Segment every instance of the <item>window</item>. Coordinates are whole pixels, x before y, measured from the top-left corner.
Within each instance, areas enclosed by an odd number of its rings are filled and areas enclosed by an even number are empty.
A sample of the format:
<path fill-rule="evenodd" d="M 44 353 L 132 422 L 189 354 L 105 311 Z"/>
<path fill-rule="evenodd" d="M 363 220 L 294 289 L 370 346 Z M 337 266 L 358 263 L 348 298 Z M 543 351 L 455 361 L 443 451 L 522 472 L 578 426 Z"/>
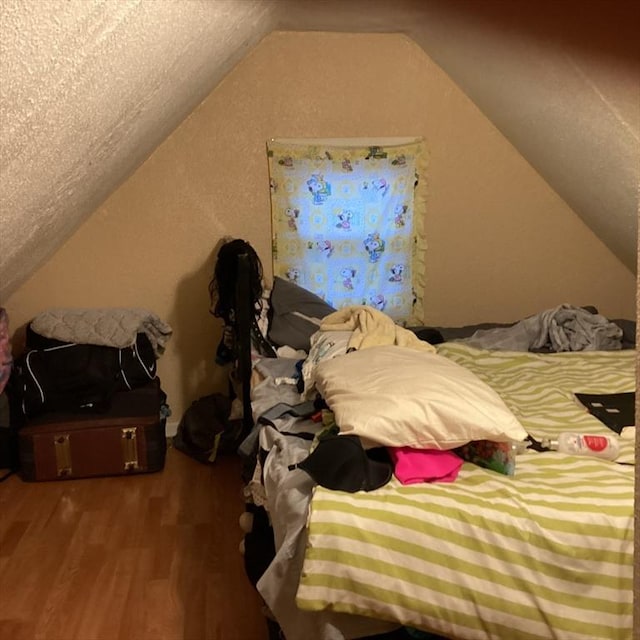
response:
<path fill-rule="evenodd" d="M 388 139 L 373 141 L 285 140 L 271 140 L 267 146 L 270 176 L 274 275 L 290 280 L 320 296 L 335 308 L 353 305 L 368 305 L 383 311 L 397 321 L 421 323 L 424 264 L 423 207 L 424 198 L 420 197 L 420 174 L 422 155 L 422 139 Z"/>

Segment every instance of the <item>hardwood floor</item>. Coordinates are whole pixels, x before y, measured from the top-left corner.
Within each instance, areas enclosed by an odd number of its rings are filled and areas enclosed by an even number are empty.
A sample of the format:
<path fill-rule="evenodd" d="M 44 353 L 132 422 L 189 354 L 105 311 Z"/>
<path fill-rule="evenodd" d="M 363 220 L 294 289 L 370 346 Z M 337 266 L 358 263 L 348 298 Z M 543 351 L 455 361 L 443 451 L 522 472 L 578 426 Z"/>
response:
<path fill-rule="evenodd" d="M 146 475 L 38 483 L 26 483 L 14 475 L 0 485 L 0 638 L 18 640 L 266 640 L 268 636 L 259 598 L 245 576 L 238 546 L 242 536 L 237 519 L 243 510 L 239 459 L 233 456 L 220 457 L 212 467 L 204 466 L 170 447 L 164 471 Z"/>

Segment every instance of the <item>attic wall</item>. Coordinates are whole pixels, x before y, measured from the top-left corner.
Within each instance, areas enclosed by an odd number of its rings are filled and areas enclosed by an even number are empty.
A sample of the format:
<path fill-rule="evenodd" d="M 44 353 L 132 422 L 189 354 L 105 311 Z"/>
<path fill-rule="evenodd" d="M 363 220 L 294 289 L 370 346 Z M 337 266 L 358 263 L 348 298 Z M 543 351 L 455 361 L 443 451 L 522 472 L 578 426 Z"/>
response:
<path fill-rule="evenodd" d="M 270 137 L 358 137 L 424 135 L 429 149 L 425 323 L 452 325 L 483 321 L 512 321 L 564 302 L 595 305 L 609 317 L 635 317 L 635 276 L 624 267 L 427 55 L 406 36 L 387 34 L 285 33 L 271 33 L 224 80 L 127 181 L 117 190 L 41 269 L 6 302 L 14 329 L 48 307 L 138 306 L 152 309 L 173 326 L 174 335 L 158 369 L 176 420 L 192 400 L 224 385 L 224 374 L 213 367 L 213 355 L 220 336 L 220 322 L 209 315 L 207 287 L 213 268 L 215 247 L 225 234 L 249 240 L 262 258 L 268 279 L 271 275 L 269 194 L 265 142 Z"/>
<path fill-rule="evenodd" d="M 631 270 L 636 269 L 637 187 L 640 176 L 640 55 L 637 32 L 640 21 L 640 4 L 635 0 L 538 0 L 534 2 L 499 0 L 329 0 L 314 3 L 280 0 L 278 24 L 281 28 L 333 31 L 394 30 L 408 34 L 444 69 L 526 159 Z"/>
<path fill-rule="evenodd" d="M 116 0 L 0 0 L 0 213 L 3 223 L 0 239 L 0 300 L 11 294 L 33 270 L 45 262 L 109 194 L 131 174 L 252 46 L 271 30 L 272 3 L 265 0 L 227 0 L 211 2 Z"/>

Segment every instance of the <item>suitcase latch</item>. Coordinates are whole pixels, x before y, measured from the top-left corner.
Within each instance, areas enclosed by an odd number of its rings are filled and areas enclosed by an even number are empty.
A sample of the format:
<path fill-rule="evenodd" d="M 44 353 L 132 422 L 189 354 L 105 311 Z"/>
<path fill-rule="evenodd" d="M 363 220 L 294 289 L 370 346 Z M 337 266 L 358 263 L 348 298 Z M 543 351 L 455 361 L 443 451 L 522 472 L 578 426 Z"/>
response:
<path fill-rule="evenodd" d="M 122 428 L 122 446 L 124 470 L 126 471 L 139 469 L 136 438 L 137 430 L 134 426 L 133 428 Z"/>
<path fill-rule="evenodd" d="M 57 475 L 59 477 L 64 477 L 72 475 L 70 443 L 69 434 L 59 434 L 54 436 L 54 445 L 56 461 Z"/>

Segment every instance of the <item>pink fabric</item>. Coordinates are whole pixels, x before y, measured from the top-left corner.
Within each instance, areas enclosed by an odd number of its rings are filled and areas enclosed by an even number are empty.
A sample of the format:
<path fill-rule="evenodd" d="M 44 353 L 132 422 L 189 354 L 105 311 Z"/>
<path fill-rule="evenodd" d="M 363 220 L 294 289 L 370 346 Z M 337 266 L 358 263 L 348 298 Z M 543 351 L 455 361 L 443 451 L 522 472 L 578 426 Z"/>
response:
<path fill-rule="evenodd" d="M 9 325 L 7 312 L 4 308 L 0 308 L 0 393 L 3 392 L 11 372 L 12 366 L 12 361 L 11 346 L 9 332 Z"/>
<path fill-rule="evenodd" d="M 403 485 L 424 482 L 452 482 L 456 479 L 463 460 L 451 451 L 415 449 L 407 447 L 388 448 L 395 467 L 394 472 L 396 477 Z"/>

